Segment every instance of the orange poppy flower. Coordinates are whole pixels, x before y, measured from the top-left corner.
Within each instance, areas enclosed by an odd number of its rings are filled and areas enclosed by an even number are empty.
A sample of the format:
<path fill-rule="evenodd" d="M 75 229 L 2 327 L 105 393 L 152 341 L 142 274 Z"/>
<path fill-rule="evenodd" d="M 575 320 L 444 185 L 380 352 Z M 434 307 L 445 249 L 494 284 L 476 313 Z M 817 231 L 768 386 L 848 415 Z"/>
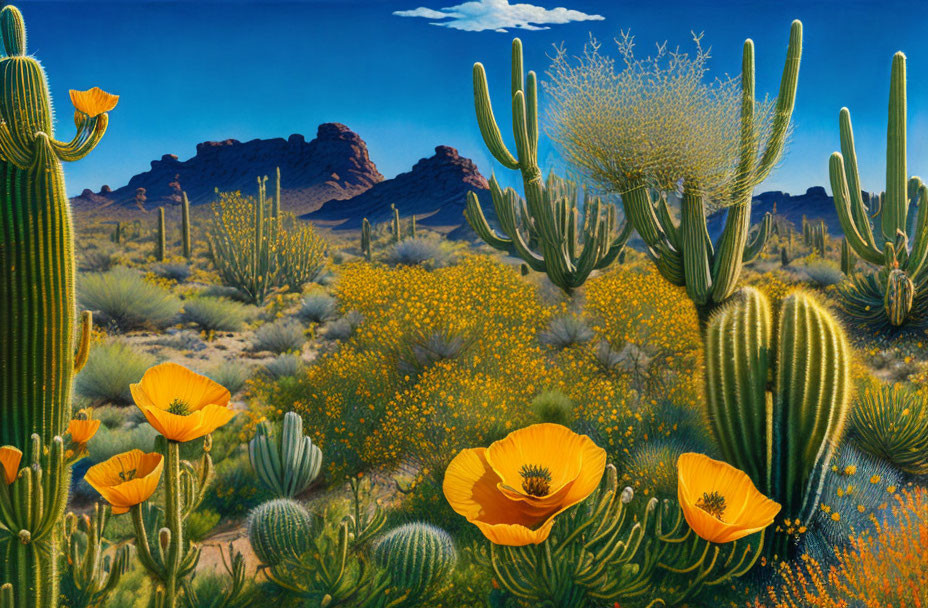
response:
<path fill-rule="evenodd" d="M 101 425 L 101 421 L 92 419 L 92 410 L 89 408 L 80 410 L 75 417 L 69 423 L 67 432 L 70 436 L 73 443 L 80 445 L 86 444 L 96 433 Z"/>
<path fill-rule="evenodd" d="M 2 468 L 5 480 L 7 484 L 11 484 L 15 480 L 18 473 L 22 457 L 22 452 L 18 449 L 12 446 L 2 446 L 0 449 L 0 465 Z"/>
<path fill-rule="evenodd" d="M 89 468 L 83 478 L 112 505 L 112 513 L 118 514 L 127 512 L 131 507 L 142 503 L 154 494 L 160 480 L 164 464 L 162 455 L 157 453 L 144 453 L 140 450 L 136 449 L 122 453 Z"/>
<path fill-rule="evenodd" d="M 97 87 L 94 87 L 86 91 L 69 90 L 69 93 L 73 106 L 79 111 L 92 118 L 110 111 L 116 107 L 119 97 L 118 95 L 110 94 Z"/>
<path fill-rule="evenodd" d="M 150 424 L 167 439 L 179 442 L 187 442 L 206 435 L 228 422 L 236 413 L 228 407 L 231 396 L 229 391 L 217 383 L 178 364 L 169 362 L 157 365 L 147 370 L 139 383 L 129 385 L 132 397 Z"/>
<path fill-rule="evenodd" d="M 714 543 L 728 543 L 762 530 L 773 523 L 775 517 L 781 509 L 781 505 L 760 493 L 746 473 L 728 464 L 697 453 L 683 453 L 678 459 L 678 499 L 687 523 L 699 537 Z"/>
<path fill-rule="evenodd" d="M 549 535 L 556 515 L 587 498 L 599 484 L 605 469 L 606 452 L 585 435 L 579 435 L 560 425 L 546 423 L 533 425 L 516 431 L 486 448 L 464 449 L 454 458 L 447 468 L 443 484 L 444 495 L 453 509 L 479 528 L 491 542 L 501 545 L 519 546 L 542 543 Z"/>

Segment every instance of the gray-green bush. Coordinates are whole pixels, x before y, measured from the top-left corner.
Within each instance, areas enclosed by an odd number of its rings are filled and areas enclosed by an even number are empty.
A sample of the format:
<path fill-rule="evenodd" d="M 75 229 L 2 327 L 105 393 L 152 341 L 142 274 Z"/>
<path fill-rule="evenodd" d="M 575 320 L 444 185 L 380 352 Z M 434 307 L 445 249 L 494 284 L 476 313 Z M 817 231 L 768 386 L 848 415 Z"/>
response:
<path fill-rule="evenodd" d="M 194 323 L 206 330 L 221 331 L 240 331 L 251 314 L 247 306 L 239 302 L 221 298 L 196 296 L 184 301 L 183 320 L 189 322 Z"/>
<path fill-rule="evenodd" d="M 298 320 L 283 318 L 264 325 L 258 328 L 255 333 L 254 350 L 259 351 L 270 351 L 278 354 L 293 351 L 299 351 L 306 340 L 303 326 Z"/>
<path fill-rule="evenodd" d="M 82 274 L 77 283 L 77 293 L 80 306 L 94 312 L 94 320 L 105 325 L 112 325 L 121 331 L 150 327 L 160 328 L 170 324 L 175 318 L 180 309 L 180 302 L 171 294 L 162 288 L 147 281 L 137 272 L 124 267 L 117 267 L 107 272 Z"/>
<path fill-rule="evenodd" d="M 121 340 L 112 340 L 104 344 L 96 345 L 91 349 L 85 367 L 76 375 L 74 388 L 78 395 L 97 403 L 108 403 L 127 404 L 132 402 L 129 385 L 138 382 L 146 370 L 156 363 L 155 356 L 138 351 Z"/>

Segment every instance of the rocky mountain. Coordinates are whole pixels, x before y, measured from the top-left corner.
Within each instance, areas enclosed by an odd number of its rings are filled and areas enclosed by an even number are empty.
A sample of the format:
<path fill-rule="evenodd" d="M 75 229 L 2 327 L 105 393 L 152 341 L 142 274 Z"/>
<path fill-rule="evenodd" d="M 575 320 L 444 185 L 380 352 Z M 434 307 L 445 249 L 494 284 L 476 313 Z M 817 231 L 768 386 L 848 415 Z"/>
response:
<path fill-rule="evenodd" d="M 793 223 L 796 229 L 800 231 L 803 215 L 812 220 L 824 219 L 830 236 L 842 236 L 843 232 L 834 205 L 833 198 L 828 195 L 824 187 L 817 186 L 808 188 L 804 194 L 792 196 L 781 191 L 768 191 L 755 196 L 752 208 L 752 224 L 759 222 L 767 212 L 774 213 L 774 206 L 777 215 Z M 722 211 L 710 217 L 708 221 L 709 234 L 715 239 L 723 229 L 726 212 Z M 863 192 L 866 201 L 869 197 L 869 193 Z"/>
<path fill-rule="evenodd" d="M 272 179 L 277 166 L 281 169 L 282 207 L 297 214 L 303 214 L 314 210 L 327 201 L 349 199 L 381 182 L 383 178 L 369 157 L 366 145 L 359 135 L 344 125 L 337 123 L 323 123 L 318 128 L 316 138 L 307 142 L 303 135 L 295 134 L 288 138 L 260 139 L 244 142 L 232 139 L 197 144 L 195 157 L 181 162 L 175 154 L 165 154 L 160 160 L 152 161 L 150 170 L 132 177 L 127 185 L 116 189 L 104 185 L 97 193 L 87 189 L 72 201 L 77 210 L 98 210 L 112 207 L 149 210 L 164 205 L 179 204 L 181 190 L 186 192 L 191 203 L 195 205 L 212 201 L 217 187 L 225 191 L 239 190 L 253 194 L 257 175 L 269 175 Z"/>
<path fill-rule="evenodd" d="M 384 222 L 392 218 L 391 204 L 395 204 L 404 218 L 414 214 L 419 225 L 437 228 L 457 227 L 464 221 L 463 214 L 467 192 L 472 189 L 481 192 L 482 197 L 488 199 L 488 183 L 471 160 L 460 156 L 456 149 L 446 146 L 437 146 L 433 156 L 419 160 L 410 171 L 373 185 L 370 189 L 348 200 L 334 200 L 326 203 L 317 210 L 301 217 L 317 223 L 339 229 L 355 230 L 360 228 L 361 220 L 366 217 L 372 223 Z"/>

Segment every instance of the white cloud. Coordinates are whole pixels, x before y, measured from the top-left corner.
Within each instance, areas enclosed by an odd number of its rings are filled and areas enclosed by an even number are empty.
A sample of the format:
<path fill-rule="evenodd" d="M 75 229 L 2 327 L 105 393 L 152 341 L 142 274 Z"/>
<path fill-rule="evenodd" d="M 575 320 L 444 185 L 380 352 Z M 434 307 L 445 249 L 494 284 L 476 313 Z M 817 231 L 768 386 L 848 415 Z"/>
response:
<path fill-rule="evenodd" d="M 439 10 L 422 7 L 413 10 L 395 11 L 394 15 L 404 17 L 418 17 L 435 20 L 448 20 L 431 24 L 466 31 L 480 31 L 491 30 L 505 33 L 509 27 L 527 30 L 538 30 L 549 29 L 548 24 L 563 24 L 575 21 L 596 21 L 605 19 L 602 15 L 589 14 L 560 7 L 550 9 L 530 4 L 510 4 L 508 0 L 475 0 Z"/>

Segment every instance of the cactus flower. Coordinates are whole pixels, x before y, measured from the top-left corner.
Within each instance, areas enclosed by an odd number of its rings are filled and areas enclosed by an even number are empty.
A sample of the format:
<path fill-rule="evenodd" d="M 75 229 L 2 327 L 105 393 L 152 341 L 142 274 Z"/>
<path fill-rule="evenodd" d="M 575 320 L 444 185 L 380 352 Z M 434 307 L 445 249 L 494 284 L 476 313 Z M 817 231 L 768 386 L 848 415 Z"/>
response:
<path fill-rule="evenodd" d="M 229 391 L 217 383 L 178 364 L 167 362 L 155 366 L 147 370 L 139 383 L 129 385 L 133 399 L 150 424 L 168 440 L 186 442 L 205 436 L 230 421 L 236 413 L 228 407 L 231 396 Z"/>
<path fill-rule="evenodd" d="M 15 480 L 18 473 L 19 467 L 22 457 L 22 452 L 18 449 L 12 446 L 2 446 L 0 449 L 0 466 L 7 484 L 11 484 Z"/>
<path fill-rule="evenodd" d="M 73 443 L 81 446 L 86 444 L 96 433 L 101 425 L 101 421 L 92 419 L 92 411 L 89 407 L 79 411 L 75 417 L 69 423 L 67 431 L 70 436 Z"/>
<path fill-rule="evenodd" d="M 698 536 L 712 543 L 728 543 L 762 530 L 773 523 L 774 517 L 781 511 L 781 505 L 760 493 L 746 473 L 728 464 L 697 453 L 684 453 L 678 459 L 678 499 L 687 523 Z"/>
<path fill-rule="evenodd" d="M 115 456 L 88 469 L 84 478 L 111 505 L 113 514 L 125 513 L 131 507 L 145 502 L 156 490 L 161 477 L 164 464 L 163 455 L 156 453 L 146 453 L 135 449 Z"/>
<path fill-rule="evenodd" d="M 116 107 L 119 97 L 118 95 L 111 94 L 104 91 L 98 87 L 94 87 L 86 91 L 69 90 L 69 93 L 73 106 L 79 111 L 92 118 L 110 111 Z"/>
<path fill-rule="evenodd" d="M 540 543 L 547 539 L 557 515 L 587 498 L 598 486 L 605 470 L 606 452 L 585 435 L 579 435 L 560 425 L 546 423 L 533 425 L 513 432 L 488 447 L 462 450 L 451 462 L 446 470 L 443 486 L 444 495 L 453 509 L 479 528 L 490 541 L 499 545 L 520 546 Z"/>

